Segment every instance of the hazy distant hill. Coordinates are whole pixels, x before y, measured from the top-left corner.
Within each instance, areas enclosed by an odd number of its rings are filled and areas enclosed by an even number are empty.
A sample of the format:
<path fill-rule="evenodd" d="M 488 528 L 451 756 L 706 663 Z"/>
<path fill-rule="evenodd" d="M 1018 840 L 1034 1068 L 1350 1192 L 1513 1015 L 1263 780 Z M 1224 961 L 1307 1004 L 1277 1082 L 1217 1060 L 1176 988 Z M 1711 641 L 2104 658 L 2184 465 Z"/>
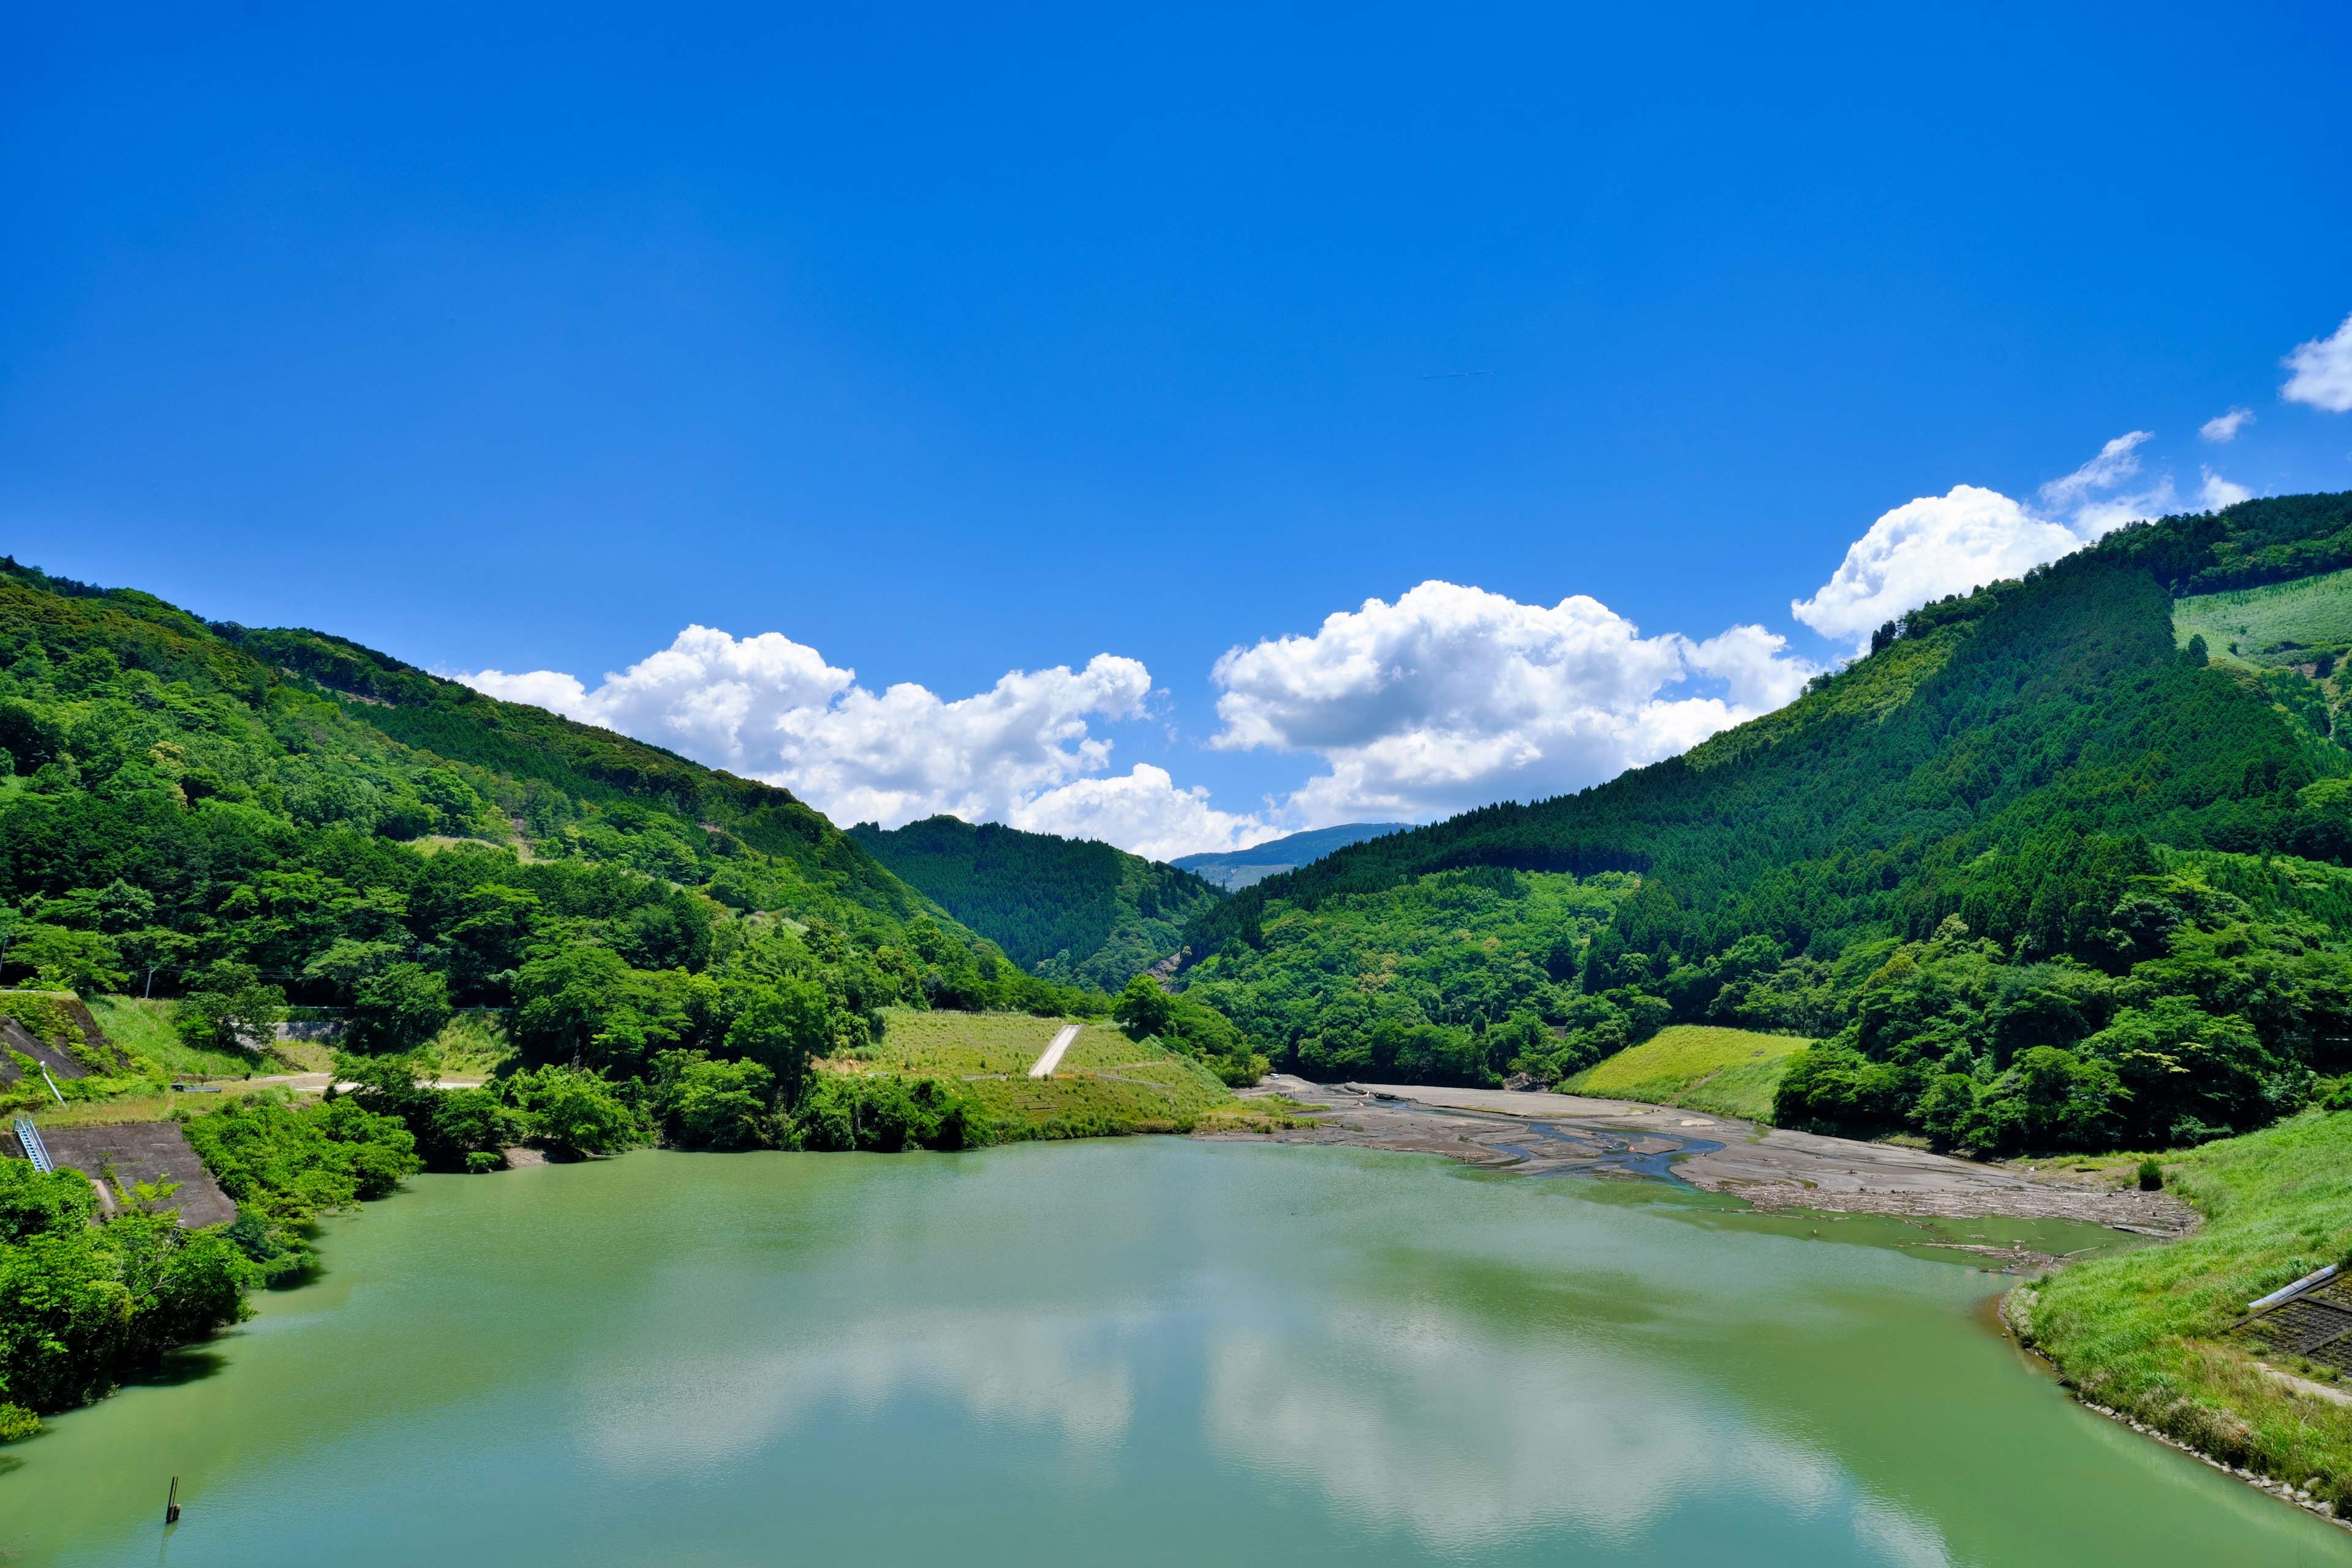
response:
<path fill-rule="evenodd" d="M 892 871 L 999 946 L 1022 967 L 1061 983 L 1117 990 L 1131 976 L 1177 951 L 1182 924 L 1222 898 L 1214 887 L 1185 870 L 1144 859 L 1103 843 L 1022 831 L 998 824 L 971 825 L 944 814 L 887 831 L 871 823 L 853 826 L 848 836 Z"/>
<path fill-rule="evenodd" d="M 1170 862 L 1230 891 L 1252 886 L 1268 877 L 1303 866 L 1340 848 L 1406 828 L 1410 825 L 1394 823 L 1357 823 L 1297 833 L 1240 851 L 1194 854 Z"/>

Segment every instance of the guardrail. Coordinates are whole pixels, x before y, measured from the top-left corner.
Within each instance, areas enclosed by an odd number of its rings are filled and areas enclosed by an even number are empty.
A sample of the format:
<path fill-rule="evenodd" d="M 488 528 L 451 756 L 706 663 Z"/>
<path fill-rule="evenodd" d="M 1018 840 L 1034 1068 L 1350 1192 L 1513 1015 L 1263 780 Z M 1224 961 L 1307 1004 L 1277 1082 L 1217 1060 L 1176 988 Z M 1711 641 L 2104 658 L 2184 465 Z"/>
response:
<path fill-rule="evenodd" d="M 35 1124 L 27 1119 L 16 1119 L 14 1124 L 15 1133 L 26 1156 L 37 1171 L 45 1173 L 52 1173 L 54 1166 Z"/>

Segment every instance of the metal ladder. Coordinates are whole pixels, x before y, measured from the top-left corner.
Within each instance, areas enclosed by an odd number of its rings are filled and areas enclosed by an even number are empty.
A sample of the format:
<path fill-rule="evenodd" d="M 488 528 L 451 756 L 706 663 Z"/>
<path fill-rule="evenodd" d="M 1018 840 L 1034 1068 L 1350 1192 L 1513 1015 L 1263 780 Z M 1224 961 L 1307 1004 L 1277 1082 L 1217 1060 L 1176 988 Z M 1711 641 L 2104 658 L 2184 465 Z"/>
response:
<path fill-rule="evenodd" d="M 51 1173 L 54 1170 L 53 1163 L 35 1124 L 28 1120 L 20 1118 L 15 1121 L 14 1130 L 19 1142 L 35 1169 L 43 1173 Z"/>

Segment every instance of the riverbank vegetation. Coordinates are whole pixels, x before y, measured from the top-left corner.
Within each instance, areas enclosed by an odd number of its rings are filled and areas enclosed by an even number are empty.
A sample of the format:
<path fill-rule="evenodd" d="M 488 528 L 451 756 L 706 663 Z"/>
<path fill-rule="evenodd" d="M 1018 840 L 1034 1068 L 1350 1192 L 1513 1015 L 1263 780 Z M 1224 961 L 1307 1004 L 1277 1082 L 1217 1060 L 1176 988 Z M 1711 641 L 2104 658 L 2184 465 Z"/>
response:
<path fill-rule="evenodd" d="M 107 1392 L 130 1370 L 242 1318 L 255 1270 L 236 1243 L 221 1231 L 184 1232 L 172 1213 L 151 1214 L 131 1205 L 105 1225 L 93 1224 L 97 1201 L 89 1183 L 76 1172 L 39 1173 L 24 1161 L 0 1160 L 0 1442 L 30 1435 L 38 1429 L 37 1415 L 84 1403 Z"/>
<path fill-rule="evenodd" d="M 2273 1128 L 2163 1157 L 2166 1184 L 2206 1215 L 2206 1225 L 2186 1239 L 2075 1266 L 2011 1294 L 2008 1313 L 2021 1338 L 2050 1358 L 2066 1382 L 2087 1400 L 2118 1411 L 2218 1458 L 2307 1488 L 2343 1516 L 2352 1513 L 2352 1402 L 2327 1396 L 2352 1393 L 2352 1382 L 2318 1366 L 2265 1368 L 2262 1356 L 2231 1332 L 2251 1302 L 2331 1262 L 2352 1268 L 2352 1110 L 2311 1110 Z"/>

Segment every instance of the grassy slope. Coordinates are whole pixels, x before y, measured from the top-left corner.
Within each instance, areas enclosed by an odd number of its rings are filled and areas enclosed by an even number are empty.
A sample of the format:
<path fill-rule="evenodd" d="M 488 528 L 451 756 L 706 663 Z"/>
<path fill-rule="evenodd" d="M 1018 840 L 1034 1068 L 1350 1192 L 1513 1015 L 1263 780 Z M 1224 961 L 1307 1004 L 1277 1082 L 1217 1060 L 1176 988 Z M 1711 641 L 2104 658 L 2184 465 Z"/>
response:
<path fill-rule="evenodd" d="M 982 1103 L 1003 1135 L 1013 1139 L 1098 1133 L 1183 1131 L 1237 1112 L 1241 1106 L 1230 1090 L 1199 1065 L 1155 1044 L 1138 1045 L 1102 1024 L 1086 1024 L 1052 1079 L 1030 1080 L 1026 1072 L 1066 1021 L 1017 1015 L 890 1011 L 883 1040 L 860 1058 L 819 1064 L 822 1070 L 897 1073 L 944 1079 Z"/>
<path fill-rule="evenodd" d="M 1769 1122 L 1773 1095 L 1792 1055 L 1811 1043 L 1803 1038 L 1706 1026 L 1669 1026 L 1646 1041 L 1622 1051 L 1559 1085 L 1561 1091 L 1681 1106 Z"/>
<path fill-rule="evenodd" d="M 2263 1373 L 2246 1351 L 2221 1338 L 2250 1301 L 2352 1251 L 2352 1113 L 2307 1114 L 2261 1132 L 2201 1147 L 2168 1162 L 2174 1189 L 2210 1216 L 2206 1226 L 2182 1241 L 2080 1265 L 2011 1296 L 2011 1319 L 2084 1396 L 2124 1412 L 2219 1458 L 2299 1484 L 2316 1475 L 2340 1511 L 2352 1505 L 2352 1407 L 2294 1391 Z"/>
<path fill-rule="evenodd" d="M 140 1060 L 175 1075 L 230 1077 L 283 1069 L 267 1057 L 191 1047 L 180 1039 L 171 1022 L 172 1003 L 161 1000 L 146 1001 L 128 996 L 93 996 L 87 1003 L 107 1037 Z"/>
<path fill-rule="evenodd" d="M 2352 647 L 2352 569 L 2296 581 L 2179 599 L 2173 609 L 2177 644 L 2185 647 L 2191 636 L 2203 635 L 2212 658 L 2264 667 L 2309 662 L 2317 651 L 2340 653 Z"/>

